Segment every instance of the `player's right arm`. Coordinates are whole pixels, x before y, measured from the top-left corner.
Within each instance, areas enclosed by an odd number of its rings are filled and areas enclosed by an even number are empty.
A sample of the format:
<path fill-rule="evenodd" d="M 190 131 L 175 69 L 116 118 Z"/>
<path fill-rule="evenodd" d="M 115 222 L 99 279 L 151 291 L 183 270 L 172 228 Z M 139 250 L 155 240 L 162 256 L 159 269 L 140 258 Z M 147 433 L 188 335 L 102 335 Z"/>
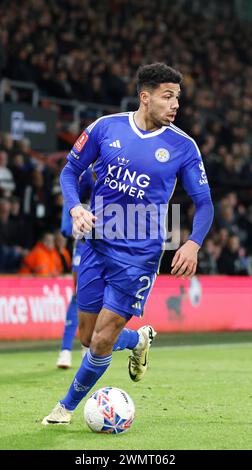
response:
<path fill-rule="evenodd" d="M 93 162 L 97 159 L 100 149 L 100 126 L 97 120 L 97 124 L 89 126 L 80 136 L 67 156 L 68 162 L 63 169 L 60 176 L 60 182 L 65 203 L 73 219 L 73 227 L 76 232 L 88 232 L 93 228 L 96 217 L 90 212 L 82 207 L 79 196 L 79 178 L 82 172 Z"/>

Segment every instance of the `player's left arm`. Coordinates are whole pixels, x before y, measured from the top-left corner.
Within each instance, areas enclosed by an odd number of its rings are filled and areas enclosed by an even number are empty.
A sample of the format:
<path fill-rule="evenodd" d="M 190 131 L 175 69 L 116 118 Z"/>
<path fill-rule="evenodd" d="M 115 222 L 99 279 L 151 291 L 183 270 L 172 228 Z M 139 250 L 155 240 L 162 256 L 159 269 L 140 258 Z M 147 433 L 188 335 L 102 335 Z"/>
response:
<path fill-rule="evenodd" d="M 177 277 L 192 278 L 195 273 L 197 268 L 198 252 L 212 224 L 214 214 L 214 210 L 209 187 L 202 159 L 198 148 L 195 143 L 190 141 L 190 143 L 184 163 L 180 170 L 180 176 L 183 187 L 194 203 L 195 207 L 195 212 L 193 220 L 193 226 L 192 231 L 188 239 L 177 251 L 172 261 L 172 269 L 171 274 Z"/>
<path fill-rule="evenodd" d="M 61 223 L 61 227 L 60 229 L 63 236 L 67 238 L 71 236 L 72 234 L 72 219 L 69 213 L 68 207 L 67 206 L 65 202 L 64 202 L 62 210 Z"/>
<path fill-rule="evenodd" d="M 74 232 L 82 234 L 91 231 L 95 224 L 96 217 L 92 213 L 91 211 L 85 209 L 81 204 L 79 191 L 79 178 L 82 172 L 88 168 L 99 156 L 100 152 L 100 142 L 102 137 L 103 125 L 99 119 L 85 129 L 85 131 L 80 135 L 67 157 L 68 162 L 63 169 L 60 175 L 60 182 L 65 203 L 73 220 L 73 228 Z"/>
<path fill-rule="evenodd" d="M 86 203 L 90 199 L 91 193 L 94 187 L 94 182 L 92 178 L 92 172 L 91 167 L 88 167 L 81 175 L 79 179 L 79 198 L 81 203 Z M 61 225 L 61 232 L 63 236 L 67 238 L 72 236 L 72 231 L 73 221 L 68 208 L 67 204 L 64 202 L 62 210 Z"/>

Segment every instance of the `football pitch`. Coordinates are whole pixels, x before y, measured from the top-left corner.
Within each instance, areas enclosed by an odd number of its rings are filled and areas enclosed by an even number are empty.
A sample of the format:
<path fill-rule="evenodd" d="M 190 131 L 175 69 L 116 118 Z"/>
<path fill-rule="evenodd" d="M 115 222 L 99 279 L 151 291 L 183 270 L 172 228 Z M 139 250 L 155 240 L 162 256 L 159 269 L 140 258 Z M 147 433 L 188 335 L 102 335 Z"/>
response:
<path fill-rule="evenodd" d="M 49 413 L 59 399 L 64 396 L 80 361 L 80 350 L 75 348 L 73 355 L 73 369 L 64 371 L 55 368 L 58 343 L 19 345 L 2 345 L 0 352 L 0 449 L 26 449 L 137 450 L 214 449 L 252 449 L 252 388 L 251 384 L 252 358 L 252 333 L 237 333 L 217 335 L 182 335 L 160 336 L 150 354 L 150 367 L 144 379 L 138 383 L 131 382 L 128 376 L 127 365 L 128 351 L 114 353 L 112 364 L 93 390 L 105 386 L 113 386 L 121 388 L 130 394 L 136 406 L 136 418 L 128 433 L 116 435 L 93 434 L 84 422 L 83 413 L 84 400 L 75 411 L 72 423 L 68 426 L 45 427 L 41 425 L 42 418 Z"/>

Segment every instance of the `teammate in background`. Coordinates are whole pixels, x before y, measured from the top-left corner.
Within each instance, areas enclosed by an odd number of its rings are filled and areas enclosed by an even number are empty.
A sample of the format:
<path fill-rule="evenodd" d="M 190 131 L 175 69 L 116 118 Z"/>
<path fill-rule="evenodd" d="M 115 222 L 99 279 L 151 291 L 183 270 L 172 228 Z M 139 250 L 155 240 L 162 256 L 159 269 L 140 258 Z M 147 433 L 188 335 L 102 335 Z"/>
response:
<path fill-rule="evenodd" d="M 178 176 L 184 188 L 195 204 L 195 210 L 192 232 L 187 240 L 176 252 L 172 262 L 171 274 L 177 277 L 191 278 L 196 271 L 198 251 L 211 225 L 213 217 L 213 206 L 200 152 L 194 140 L 173 124 L 179 106 L 180 84 L 183 78 L 179 72 L 163 64 L 157 63 L 141 67 L 137 76 L 137 84 L 140 106 L 136 112 L 123 113 L 102 117 L 89 126 L 81 135 L 68 155 L 68 161 L 61 174 L 62 191 L 72 217 L 75 230 L 88 235 L 78 272 L 77 302 L 79 311 L 79 330 L 81 342 L 89 348 L 67 394 L 43 420 L 42 424 L 70 424 L 73 411 L 105 372 L 112 360 L 112 350 L 131 349 L 132 353 L 129 359 L 129 373 L 132 380 L 137 381 L 143 377 L 147 368 L 149 349 L 155 333 L 151 326 L 145 326 L 136 331 L 125 328 L 128 321 L 133 315 L 140 316 L 155 279 L 162 251 L 163 236 L 162 231 L 166 214 L 160 210 L 171 197 Z M 78 177 L 93 162 L 97 179 L 92 196 L 91 211 L 85 210 L 80 204 L 78 192 Z M 140 204 L 146 209 L 146 236 L 138 235 L 139 219 L 132 224 L 132 217 L 127 218 L 127 211 Z M 158 229 L 156 237 L 151 237 L 151 223 L 154 217 Z M 136 229 L 134 236 L 128 236 L 128 229 Z M 154 209 L 152 214 L 149 204 Z M 116 232 L 112 231 L 116 224 Z"/>
<path fill-rule="evenodd" d="M 72 260 L 72 269 L 74 289 L 72 297 L 67 310 L 61 348 L 56 364 L 57 368 L 67 369 L 72 366 L 72 350 L 78 324 L 78 316 L 76 298 L 76 292 L 77 272 L 80 262 L 81 256 L 83 249 L 83 242 L 75 240 L 74 242 Z M 92 172 L 89 167 L 81 176 L 79 183 L 79 189 L 80 201 L 84 204 L 89 204 L 90 199 L 94 184 L 92 177 Z M 69 213 L 69 211 L 65 203 L 64 204 L 62 214 L 61 232 L 64 237 L 68 238 L 72 236 L 72 218 Z M 83 346 L 83 353 L 85 350 Z"/>

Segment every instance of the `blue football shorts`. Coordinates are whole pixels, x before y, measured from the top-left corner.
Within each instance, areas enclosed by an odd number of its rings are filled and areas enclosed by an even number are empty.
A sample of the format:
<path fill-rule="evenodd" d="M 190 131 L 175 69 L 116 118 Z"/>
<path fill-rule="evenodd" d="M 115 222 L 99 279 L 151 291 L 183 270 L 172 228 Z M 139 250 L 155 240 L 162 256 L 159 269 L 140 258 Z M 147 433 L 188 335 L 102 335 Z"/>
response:
<path fill-rule="evenodd" d="M 91 245 L 87 243 L 83 244 L 81 260 L 78 271 L 77 292 L 77 301 L 78 309 L 83 312 L 94 313 L 98 314 L 102 308 L 106 308 L 129 320 L 133 316 L 142 317 L 144 306 L 156 278 L 156 272 L 150 272 L 144 268 L 125 264 L 118 260 L 105 256 L 93 249 Z"/>
<path fill-rule="evenodd" d="M 82 252 L 83 252 L 84 246 L 83 242 L 75 240 L 73 248 L 72 259 L 72 270 L 73 272 L 77 272 L 80 264 Z"/>

